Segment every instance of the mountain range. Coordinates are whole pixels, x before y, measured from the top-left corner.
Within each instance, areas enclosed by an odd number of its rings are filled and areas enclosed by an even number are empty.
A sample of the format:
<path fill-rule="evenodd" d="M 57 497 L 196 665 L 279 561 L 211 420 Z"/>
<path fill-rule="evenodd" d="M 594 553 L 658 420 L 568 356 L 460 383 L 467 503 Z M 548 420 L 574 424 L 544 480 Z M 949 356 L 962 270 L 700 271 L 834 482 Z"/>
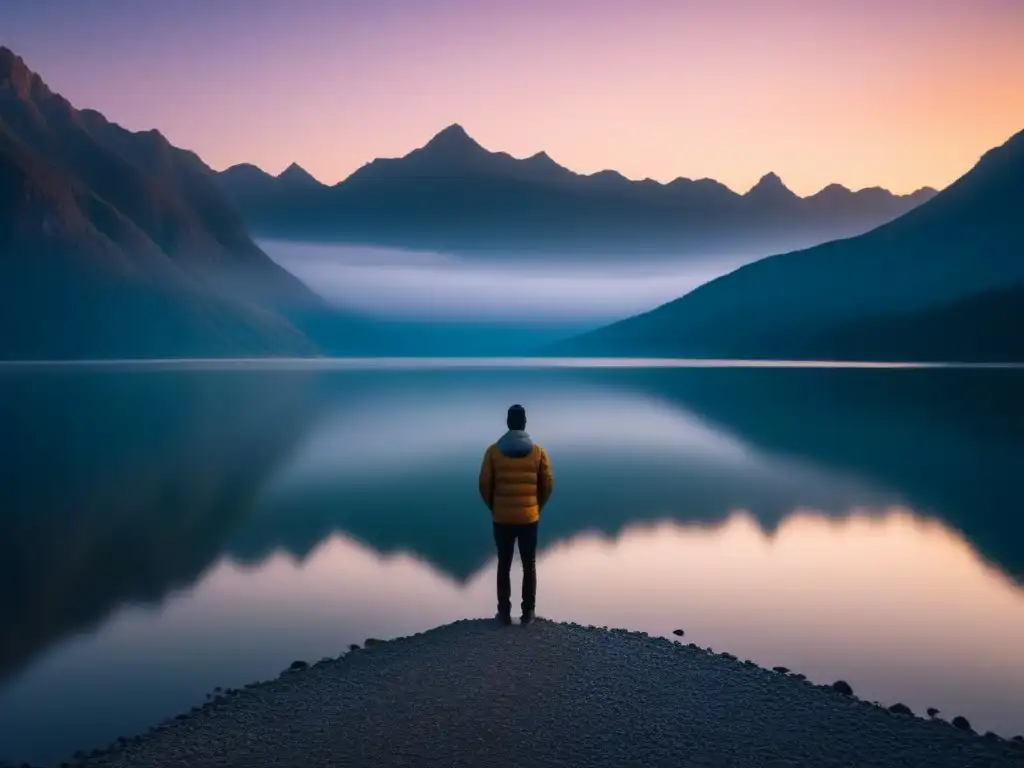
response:
<path fill-rule="evenodd" d="M 1024 361 L 1024 135 L 1023 131 L 989 152 L 966 174 L 924 204 L 893 221 L 860 236 L 761 259 L 703 285 L 675 301 L 556 346 L 558 354 L 633 355 L 758 358 L 981 361 Z"/>
<path fill-rule="evenodd" d="M 523 159 L 485 149 L 455 123 L 403 157 L 370 161 L 334 187 L 321 184 L 294 163 L 277 178 L 250 164 L 232 166 L 219 174 L 219 182 L 257 236 L 279 239 L 368 243 L 454 252 L 582 252 L 586 254 L 661 251 L 669 254 L 768 253 L 783 247 L 800 247 L 858 234 L 903 214 L 936 194 L 930 187 L 902 197 L 876 187 L 853 192 L 835 183 L 807 198 L 798 197 L 773 173 L 766 174 L 747 194 L 738 194 L 715 180 L 678 178 L 664 185 L 650 179 L 635 182 L 612 170 L 586 175 L 567 170 L 543 151 Z"/>
<path fill-rule="evenodd" d="M 53 91 L 10 50 L 0 47 L 0 319 L 5 329 L 0 357 L 9 359 L 236 355 L 241 354 L 315 354 L 318 348 L 297 320 L 315 320 L 316 328 L 341 330 L 345 323 L 320 298 L 256 247 L 239 215 L 219 189 L 214 173 L 195 154 L 173 147 L 158 131 L 129 132 L 92 110 L 79 110 Z"/>
<path fill-rule="evenodd" d="M 34 359 L 416 353 L 422 333 L 410 324 L 391 326 L 335 309 L 262 251 L 249 234 L 462 250 L 578 251 L 588 258 L 656 250 L 676 255 L 749 250 L 763 253 L 780 243 L 828 242 L 755 261 L 656 309 L 555 346 L 557 354 L 823 359 L 1022 360 L 1021 320 L 1024 310 L 1024 131 L 985 155 L 971 170 L 940 194 L 928 189 L 900 198 L 878 188 L 855 193 L 833 184 L 812 197 L 798 198 L 772 173 L 743 196 L 712 180 L 631 181 L 611 170 L 582 176 L 559 165 L 543 152 L 524 159 L 486 150 L 455 124 L 403 158 L 374 160 L 331 188 L 294 164 L 275 178 L 253 166 L 236 166 L 218 174 L 193 153 L 173 146 L 157 131 L 129 132 L 90 109 L 76 109 L 7 48 L 0 48 L 0 320 L 4 325 L 0 359 Z"/>

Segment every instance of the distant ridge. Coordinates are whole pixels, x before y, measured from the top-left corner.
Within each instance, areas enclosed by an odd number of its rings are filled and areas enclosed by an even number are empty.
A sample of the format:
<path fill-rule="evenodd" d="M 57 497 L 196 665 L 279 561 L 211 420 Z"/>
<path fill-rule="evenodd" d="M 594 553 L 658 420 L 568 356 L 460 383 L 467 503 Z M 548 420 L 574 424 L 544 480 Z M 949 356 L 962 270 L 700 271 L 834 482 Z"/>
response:
<path fill-rule="evenodd" d="M 762 259 L 706 284 L 679 299 L 559 345 L 553 352 L 564 354 L 642 354 L 659 356 L 1024 362 L 1024 130 L 986 154 L 959 180 L 904 216 L 858 237 Z"/>
<path fill-rule="evenodd" d="M 613 170 L 581 175 L 560 165 L 543 151 L 522 159 L 485 149 L 455 122 L 403 157 L 372 160 L 337 185 L 305 184 L 301 188 L 266 174 L 257 179 L 247 165 L 231 167 L 220 173 L 220 183 L 258 235 L 304 240 L 329 240 L 470 251 L 561 250 L 662 250 L 703 255 L 724 250 L 760 252 L 771 246 L 798 247 L 863 233 L 908 211 L 935 194 L 930 188 L 900 197 L 878 187 L 855 192 L 835 184 L 805 199 L 793 194 L 775 173 L 768 173 L 748 192 L 742 195 L 713 180 L 677 178 L 666 185 L 649 179 L 634 181 Z"/>
<path fill-rule="evenodd" d="M 323 186 L 320 182 L 307 171 L 296 163 L 291 163 L 276 179 L 286 184 L 301 188 L 314 188 Z"/>

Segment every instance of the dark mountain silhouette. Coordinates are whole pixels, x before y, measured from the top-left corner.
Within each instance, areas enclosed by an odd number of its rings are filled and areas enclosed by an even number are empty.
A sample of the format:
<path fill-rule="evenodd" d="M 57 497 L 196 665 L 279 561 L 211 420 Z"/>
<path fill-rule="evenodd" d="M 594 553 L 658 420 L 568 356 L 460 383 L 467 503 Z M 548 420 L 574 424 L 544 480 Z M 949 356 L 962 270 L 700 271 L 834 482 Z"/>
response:
<path fill-rule="evenodd" d="M 255 197 L 260 195 L 271 194 L 282 188 L 284 184 L 279 178 L 272 175 L 251 164 L 240 164 L 231 167 L 219 174 L 218 179 L 221 186 L 227 186 L 237 191 L 235 194 L 240 196 L 251 195 Z"/>
<path fill-rule="evenodd" d="M 282 184 L 299 189 L 308 188 L 316 188 L 324 186 L 307 171 L 296 163 L 291 163 L 277 178 Z"/>
<path fill-rule="evenodd" d="M 936 517 L 963 534 L 979 554 L 1024 587 L 1024 549 L 1018 545 L 1024 533 L 1024 518 L 1018 512 L 1019 479 L 1024 471 L 1024 402 L 1018 394 L 1024 386 L 1024 371 L 1001 369 L 835 369 L 815 368 L 727 368 L 671 371 L 659 376 L 629 375 L 637 388 L 676 403 L 758 451 L 860 478 L 863 482 L 896 489 L 915 512 Z"/>
<path fill-rule="evenodd" d="M 276 177 L 251 164 L 237 164 L 218 174 L 218 184 L 223 188 L 233 190 L 233 194 L 243 199 L 257 199 L 261 196 L 272 195 L 326 187 L 300 166 L 294 163 Z"/>
<path fill-rule="evenodd" d="M 800 200 L 798 196 L 787 188 L 779 176 L 774 173 L 767 173 L 744 196 L 748 206 L 755 208 L 761 207 L 766 210 L 778 209 L 796 206 Z"/>
<path fill-rule="evenodd" d="M 932 199 L 898 219 L 858 237 L 762 259 L 708 283 L 673 302 L 567 342 L 557 351 L 581 354 L 629 354 L 707 357 L 867 358 L 901 356 L 905 359 L 1022 359 L 1019 321 L 1021 291 L 1012 287 L 1024 280 L 1024 131 L 986 154 L 968 173 Z"/>
<path fill-rule="evenodd" d="M 805 348 L 807 356 L 884 361 L 906 361 L 911 360 L 977 362 L 1024 362 L 1024 282 L 1009 287 L 979 293 L 966 298 L 918 312 L 894 313 L 876 316 L 845 325 L 836 331 L 815 337 Z"/>
<path fill-rule="evenodd" d="M 69 372 L 58 375 L 0 376 L 0 435 L 0 485 L 5 533 L 0 542 L 0 681 L 8 677 L 50 644 L 94 626 L 122 605 L 159 603 L 173 590 L 190 586 L 219 555 L 231 531 L 247 516 L 264 479 L 290 451 L 314 418 L 320 402 L 311 396 L 312 380 L 302 372 L 281 373 L 273 378 L 225 373 L 172 371 L 141 375 Z"/>
<path fill-rule="evenodd" d="M 213 172 L 193 153 L 173 147 L 158 131 L 129 132 L 92 110 L 79 110 L 55 93 L 14 52 L 0 47 L 0 319 L 6 328 L 0 352 L 6 358 L 127 357 L 272 353 L 307 354 L 317 351 L 314 343 L 294 324 L 295 317 L 322 317 L 331 312 L 317 296 L 254 245 L 241 218 L 219 188 Z M 295 185 L 294 171 L 287 181 Z"/>
<path fill-rule="evenodd" d="M 303 240 L 325 240 L 387 244 L 458 251 L 511 251 L 524 248 L 545 251 L 639 251 L 658 249 L 705 255 L 726 249 L 762 253 L 768 246 L 797 247 L 864 232 L 913 208 L 935 193 L 928 188 L 903 197 L 876 189 L 853 192 L 833 184 L 824 200 L 796 197 L 775 174 L 768 174 L 749 192 L 743 196 L 714 181 L 679 178 L 665 185 L 652 180 L 632 181 L 612 170 L 580 175 L 562 167 L 543 151 L 523 159 L 485 149 L 456 124 L 447 127 L 423 146 L 400 158 L 373 160 L 333 187 L 309 184 L 299 189 L 247 165 L 235 166 L 220 173 L 221 186 L 236 203 L 254 232 L 261 236 Z"/>

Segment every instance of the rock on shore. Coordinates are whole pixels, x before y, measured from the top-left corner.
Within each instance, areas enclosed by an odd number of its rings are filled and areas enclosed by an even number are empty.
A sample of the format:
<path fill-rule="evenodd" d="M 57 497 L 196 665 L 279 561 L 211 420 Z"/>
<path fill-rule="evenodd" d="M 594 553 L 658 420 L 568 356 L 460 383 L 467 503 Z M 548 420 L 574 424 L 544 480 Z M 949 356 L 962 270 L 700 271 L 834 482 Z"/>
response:
<path fill-rule="evenodd" d="M 144 768 L 318 766 L 483 766 L 640 766 L 764 768 L 791 766 L 963 768 L 1024 768 L 1024 751 L 1007 741 L 985 739 L 944 722 L 904 716 L 835 691 L 675 641 L 622 630 L 608 630 L 539 620 L 529 627 L 502 627 L 491 621 L 463 620 L 408 638 L 381 643 L 309 666 L 296 665 L 277 679 L 223 695 L 136 738 L 123 740 L 109 751 L 74 762 L 78 765 Z"/>

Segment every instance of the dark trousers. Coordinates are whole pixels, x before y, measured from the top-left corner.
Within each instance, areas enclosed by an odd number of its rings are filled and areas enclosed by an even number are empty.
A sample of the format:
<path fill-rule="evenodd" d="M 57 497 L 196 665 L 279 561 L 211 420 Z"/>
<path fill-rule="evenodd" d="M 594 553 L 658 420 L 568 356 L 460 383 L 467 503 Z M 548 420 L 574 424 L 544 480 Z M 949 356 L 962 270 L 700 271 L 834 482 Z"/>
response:
<path fill-rule="evenodd" d="M 517 539 L 523 568 L 522 601 L 521 606 L 523 611 L 533 611 L 535 607 L 536 591 L 536 555 L 538 528 L 538 522 L 527 524 L 512 524 L 494 523 L 493 527 L 498 556 L 497 575 L 498 612 L 504 615 L 511 614 L 511 593 L 510 574 Z"/>

